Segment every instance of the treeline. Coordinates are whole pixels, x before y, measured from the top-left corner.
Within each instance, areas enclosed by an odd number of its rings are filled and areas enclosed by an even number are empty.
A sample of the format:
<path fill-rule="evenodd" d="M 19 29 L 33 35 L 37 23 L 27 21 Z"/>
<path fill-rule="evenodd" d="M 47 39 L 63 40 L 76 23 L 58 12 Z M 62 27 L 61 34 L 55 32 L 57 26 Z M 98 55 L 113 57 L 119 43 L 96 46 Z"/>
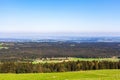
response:
<path fill-rule="evenodd" d="M 118 62 L 101 61 L 100 62 L 98 61 L 68 61 L 70 62 L 55 63 L 49 63 L 39 64 L 27 63 L 23 63 L 9 62 L 1 63 L 0 66 L 0 73 L 39 73 L 54 72 L 59 72 L 74 71 L 87 70 L 91 70 L 106 69 L 120 69 L 120 61 Z"/>

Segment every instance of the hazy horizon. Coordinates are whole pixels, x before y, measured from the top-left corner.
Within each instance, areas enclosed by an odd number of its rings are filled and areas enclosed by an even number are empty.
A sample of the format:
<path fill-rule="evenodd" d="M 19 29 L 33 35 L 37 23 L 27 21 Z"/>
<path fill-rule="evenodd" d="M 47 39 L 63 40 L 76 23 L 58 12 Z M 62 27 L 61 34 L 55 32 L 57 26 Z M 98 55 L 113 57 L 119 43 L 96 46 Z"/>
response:
<path fill-rule="evenodd" d="M 120 31 L 120 8 L 120 4 L 119 6 L 120 1 L 118 0 L 0 0 L 0 34 L 3 36 L 5 36 L 1 34 L 8 34 L 8 36 L 11 36 L 13 32 L 14 33 L 21 34 L 19 33 L 30 34 L 42 33 L 47 34 L 52 33 L 56 34 L 57 33 L 66 34 L 71 33 L 69 34 L 80 33 L 101 33 L 102 36 L 105 33 L 112 35 L 118 36 Z"/>
<path fill-rule="evenodd" d="M 70 38 L 75 37 L 73 38 L 84 37 L 107 37 L 105 38 L 109 37 L 113 38 L 111 37 L 120 37 L 120 33 L 0 33 L 0 37 L 1 39 L 4 38 L 11 39 L 9 38 L 16 39 L 49 39 L 60 38 L 58 39 L 62 38 L 60 39 L 65 38 Z"/>

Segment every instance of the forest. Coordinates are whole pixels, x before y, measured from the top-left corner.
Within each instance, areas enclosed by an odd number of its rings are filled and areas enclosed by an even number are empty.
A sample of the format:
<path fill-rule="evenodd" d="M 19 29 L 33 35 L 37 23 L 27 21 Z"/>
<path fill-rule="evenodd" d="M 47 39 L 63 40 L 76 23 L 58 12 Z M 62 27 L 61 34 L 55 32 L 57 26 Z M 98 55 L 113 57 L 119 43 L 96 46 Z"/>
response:
<path fill-rule="evenodd" d="M 92 70 L 109 69 L 120 69 L 120 59 L 119 61 L 120 55 L 120 43 L 98 43 L 84 43 L 66 42 L 1 42 L 0 45 L 0 73 L 44 73 L 59 72 L 78 71 Z M 108 60 L 104 60 L 104 58 L 112 58 L 117 61 Z M 32 61 L 39 60 L 40 60 L 43 59 L 43 62 L 37 63 Z M 73 59 L 72 58 L 76 60 L 69 60 L 69 58 Z M 87 57 L 89 59 L 94 59 L 92 60 L 87 60 Z M 103 58 L 103 60 L 99 60 L 99 58 Z M 53 58 L 53 62 L 48 62 L 52 60 Z M 62 60 L 64 61 L 60 62 L 58 61 Z M 54 62 L 55 59 L 57 62 Z M 83 59 L 83 60 L 80 59 L 84 58 Z M 85 58 L 86 60 L 84 60 Z"/>
<path fill-rule="evenodd" d="M 86 58 L 110 58 L 114 56 L 118 57 L 119 59 L 120 55 L 120 43 L 110 42 L 103 42 L 99 43 L 101 42 L 95 43 L 83 43 L 67 42 L 1 42 L 0 45 L 0 61 L 24 61 L 29 60 L 27 61 L 31 60 L 39 58 L 39 59 L 42 58 L 60 57 L 69 57 Z"/>
<path fill-rule="evenodd" d="M 12 62 L 5 62 L 0 64 L 0 73 L 46 73 L 57 72 L 61 72 L 76 71 L 90 70 L 94 70 L 107 69 L 120 69 L 120 61 L 116 62 L 108 61 L 99 61 L 101 62 L 97 61 L 68 61 L 70 62 L 55 63 L 48 63 L 40 64 L 42 63 L 37 64 L 29 63 L 20 63 L 16 62 L 18 63 Z"/>

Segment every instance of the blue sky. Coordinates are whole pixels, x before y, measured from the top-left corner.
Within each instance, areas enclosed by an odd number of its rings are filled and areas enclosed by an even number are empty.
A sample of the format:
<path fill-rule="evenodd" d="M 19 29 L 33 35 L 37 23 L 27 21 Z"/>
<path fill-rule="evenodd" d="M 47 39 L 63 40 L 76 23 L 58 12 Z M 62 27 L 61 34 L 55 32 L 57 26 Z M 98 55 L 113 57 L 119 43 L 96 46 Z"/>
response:
<path fill-rule="evenodd" d="M 107 33 L 111 32 L 112 33 L 116 33 L 120 32 L 120 0 L 0 0 L 0 32 L 3 33 L 73 33 L 90 32 L 95 33 L 93 32 Z"/>

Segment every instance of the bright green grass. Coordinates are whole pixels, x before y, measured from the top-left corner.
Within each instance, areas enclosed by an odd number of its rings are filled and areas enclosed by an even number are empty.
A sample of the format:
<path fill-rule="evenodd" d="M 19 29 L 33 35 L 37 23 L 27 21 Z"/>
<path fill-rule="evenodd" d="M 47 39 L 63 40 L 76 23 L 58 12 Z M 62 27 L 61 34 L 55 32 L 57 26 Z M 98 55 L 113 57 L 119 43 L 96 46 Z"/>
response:
<path fill-rule="evenodd" d="M 80 58 L 70 57 L 67 59 L 69 60 L 64 62 L 73 61 L 79 61 L 77 60 L 82 61 L 111 61 L 116 62 L 120 61 L 120 59 L 116 58 Z M 63 60 L 64 61 L 54 60 L 44 60 L 46 61 L 39 60 L 35 61 L 37 60 L 33 61 L 33 64 L 42 63 L 59 63 L 65 61 Z"/>
<path fill-rule="evenodd" d="M 116 58 L 70 58 L 71 61 L 79 61 L 77 60 L 82 61 L 115 61 L 115 62 L 120 60 L 120 59 Z"/>
<path fill-rule="evenodd" d="M 97 70 L 93 71 L 86 71 L 72 72 L 57 73 L 46 73 L 32 74 L 0 74 L 0 80 L 120 80 L 120 70 Z"/>
<path fill-rule="evenodd" d="M 3 45 L 4 44 L 0 43 L 0 49 L 10 49 L 7 47 L 3 47 Z"/>
<path fill-rule="evenodd" d="M 0 49 L 10 49 L 7 47 L 0 47 Z"/>

